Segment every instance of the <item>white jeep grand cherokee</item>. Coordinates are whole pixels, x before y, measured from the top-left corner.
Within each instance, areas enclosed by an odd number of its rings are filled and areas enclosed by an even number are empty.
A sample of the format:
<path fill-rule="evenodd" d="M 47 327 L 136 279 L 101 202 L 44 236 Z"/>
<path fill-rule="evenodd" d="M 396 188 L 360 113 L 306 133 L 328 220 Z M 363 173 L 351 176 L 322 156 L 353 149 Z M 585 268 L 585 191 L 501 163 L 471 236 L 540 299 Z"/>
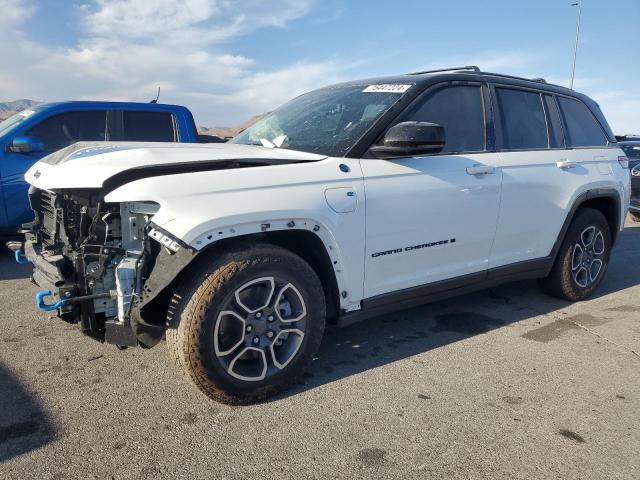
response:
<path fill-rule="evenodd" d="M 546 292 L 575 302 L 591 295 L 605 275 L 613 243 L 622 229 L 629 202 L 630 179 L 624 155 L 596 103 L 582 94 L 537 80 L 480 72 L 477 66 L 344 83 L 318 90 L 295 98 L 225 144 L 198 145 L 113 143 L 93 145 L 77 144 L 43 159 L 26 174 L 35 221 L 24 226 L 26 242 L 12 245 L 18 260 L 34 263 L 34 281 L 44 289 L 36 295 L 40 309 L 53 310 L 93 338 L 121 346 L 154 346 L 166 335 L 169 351 L 204 393 L 223 402 L 251 402 L 289 386 L 309 364 L 321 342 L 326 322 L 345 324 L 387 312 L 517 279 L 537 278 Z"/>

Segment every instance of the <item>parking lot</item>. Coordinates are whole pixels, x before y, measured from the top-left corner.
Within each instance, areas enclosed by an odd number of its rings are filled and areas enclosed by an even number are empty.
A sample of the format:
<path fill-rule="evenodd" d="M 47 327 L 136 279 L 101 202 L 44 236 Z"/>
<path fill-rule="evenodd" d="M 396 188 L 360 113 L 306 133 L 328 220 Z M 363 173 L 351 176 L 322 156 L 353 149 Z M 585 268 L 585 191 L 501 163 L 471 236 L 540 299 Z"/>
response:
<path fill-rule="evenodd" d="M 15 264 L 7 249 L 0 252 L 0 478 L 204 478 L 473 478 L 640 479 L 640 225 L 629 222 L 615 250 L 604 283 L 592 300 L 572 305 L 543 295 L 533 282 L 521 282 L 390 315 L 327 333 L 322 349 L 304 383 L 268 403 L 243 407 L 230 407 L 207 400 L 169 360 L 163 344 L 151 350 L 131 349 L 124 352 L 81 336 L 75 327 L 49 318 L 35 309 L 28 269 Z"/>

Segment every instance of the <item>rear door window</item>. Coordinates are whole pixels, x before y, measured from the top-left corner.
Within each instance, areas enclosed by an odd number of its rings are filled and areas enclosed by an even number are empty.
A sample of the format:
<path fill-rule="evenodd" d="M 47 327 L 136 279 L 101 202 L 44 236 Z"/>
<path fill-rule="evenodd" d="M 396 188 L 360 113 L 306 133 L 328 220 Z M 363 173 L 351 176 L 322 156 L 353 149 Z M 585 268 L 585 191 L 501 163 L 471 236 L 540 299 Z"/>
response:
<path fill-rule="evenodd" d="M 547 124 L 540 94 L 536 92 L 496 87 L 497 106 L 499 113 L 499 129 L 502 139 L 501 143 L 503 149 L 510 150 L 537 149 L 545 149 L 549 147 L 549 141 L 547 133 Z"/>
<path fill-rule="evenodd" d="M 121 138 L 110 138 L 114 140 L 154 142 L 176 142 L 177 138 L 174 117 L 170 112 L 163 112 L 130 111 L 122 111 L 122 129 Z"/>
<path fill-rule="evenodd" d="M 434 123 L 444 127 L 446 141 L 442 153 L 477 152 L 484 151 L 486 147 L 484 109 L 481 86 L 451 85 L 437 90 L 429 94 L 424 101 L 412 109 L 401 121 L 414 121 Z"/>
<path fill-rule="evenodd" d="M 558 97 L 560 108 L 564 119 L 565 129 L 567 140 L 567 144 L 572 147 L 582 147 L 607 146 L 607 139 L 602 129 L 592 113 L 583 103 L 577 100 L 566 97 Z"/>
<path fill-rule="evenodd" d="M 56 115 L 44 120 L 27 131 L 24 135 L 36 137 L 43 142 L 44 150 L 48 152 L 53 152 L 80 141 L 106 141 L 106 111 L 75 111 Z"/>

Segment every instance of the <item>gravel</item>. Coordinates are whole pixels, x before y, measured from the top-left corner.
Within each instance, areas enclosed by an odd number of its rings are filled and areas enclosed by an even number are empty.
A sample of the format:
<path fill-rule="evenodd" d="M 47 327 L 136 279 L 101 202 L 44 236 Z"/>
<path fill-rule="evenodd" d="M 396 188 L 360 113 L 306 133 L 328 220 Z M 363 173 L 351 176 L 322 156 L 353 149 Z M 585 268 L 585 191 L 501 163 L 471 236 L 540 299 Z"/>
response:
<path fill-rule="evenodd" d="M 640 224 L 629 222 L 614 252 L 605 280 L 593 299 L 572 305 L 543 295 L 532 281 L 512 284 L 378 318 L 340 330 L 328 331 L 319 355 L 303 384 L 293 385 L 287 393 L 268 402 L 252 406 L 231 407 L 215 403 L 198 392 L 168 358 L 164 343 L 151 350 L 133 349 L 122 351 L 82 336 L 75 327 L 37 312 L 33 300 L 36 289 L 28 279 L 29 270 L 14 263 L 9 251 L 0 252 L 0 478 L 103 479 L 152 478 L 229 479 L 339 478 L 530 479 L 627 479 L 640 477 Z"/>

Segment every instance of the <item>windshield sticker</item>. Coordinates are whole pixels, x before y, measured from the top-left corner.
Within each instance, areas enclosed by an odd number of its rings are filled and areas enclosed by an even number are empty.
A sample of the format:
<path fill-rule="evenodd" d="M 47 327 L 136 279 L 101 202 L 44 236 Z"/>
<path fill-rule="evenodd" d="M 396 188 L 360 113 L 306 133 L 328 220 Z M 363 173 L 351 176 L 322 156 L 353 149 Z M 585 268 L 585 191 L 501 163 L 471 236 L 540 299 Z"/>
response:
<path fill-rule="evenodd" d="M 376 85 L 370 85 L 363 90 L 363 92 L 370 93 L 398 93 L 400 94 L 406 92 L 413 85 L 399 84 L 380 84 Z"/>

